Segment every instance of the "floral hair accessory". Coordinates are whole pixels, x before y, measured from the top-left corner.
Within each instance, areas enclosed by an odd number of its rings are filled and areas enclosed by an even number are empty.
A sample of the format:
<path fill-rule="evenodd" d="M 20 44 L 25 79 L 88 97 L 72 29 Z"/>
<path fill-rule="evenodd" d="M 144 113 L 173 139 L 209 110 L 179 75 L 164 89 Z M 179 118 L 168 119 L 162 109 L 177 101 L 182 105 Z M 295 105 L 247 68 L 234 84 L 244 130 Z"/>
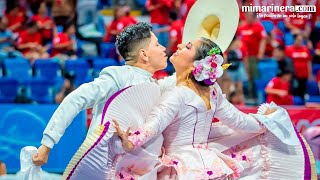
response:
<path fill-rule="evenodd" d="M 221 51 L 218 47 L 215 47 L 211 49 L 210 50 L 205 58 L 200 60 L 196 60 L 194 63 L 194 67 L 195 67 L 192 73 L 196 80 L 199 82 L 203 81 L 206 85 L 210 85 L 209 86 L 214 84 L 217 78 L 221 77 L 223 73 L 223 71 L 225 67 L 221 67 L 224 60 L 222 56 L 220 55 Z"/>

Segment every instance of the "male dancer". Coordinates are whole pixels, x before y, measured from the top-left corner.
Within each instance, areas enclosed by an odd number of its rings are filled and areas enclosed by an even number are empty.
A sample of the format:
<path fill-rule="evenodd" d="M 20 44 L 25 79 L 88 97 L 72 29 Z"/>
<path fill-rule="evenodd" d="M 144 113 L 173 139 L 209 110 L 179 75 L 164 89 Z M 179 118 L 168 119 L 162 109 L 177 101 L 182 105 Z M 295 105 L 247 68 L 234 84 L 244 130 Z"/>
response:
<path fill-rule="evenodd" d="M 117 48 L 121 55 L 126 61 L 126 65 L 119 67 L 108 67 L 102 70 L 98 78 L 91 82 L 82 85 L 66 97 L 57 109 L 51 118 L 43 134 L 44 134 L 41 143 L 42 145 L 38 148 L 39 153 L 33 156 L 33 163 L 38 166 L 41 166 L 47 163 L 49 154 L 54 145 L 57 144 L 67 128 L 77 114 L 81 111 L 88 108 L 93 107 L 93 119 L 88 134 L 99 124 L 105 103 L 114 93 L 128 86 L 146 82 L 153 82 L 152 75 L 156 71 L 164 69 L 167 65 L 167 57 L 165 52 L 166 48 L 159 44 L 157 38 L 151 30 L 151 26 L 146 23 L 139 23 L 139 24 L 127 27 L 123 32 L 119 34 L 116 44 Z M 175 75 L 162 81 L 158 81 L 159 84 L 162 91 L 175 86 Z M 157 156 L 160 155 L 161 147 L 155 147 L 146 149 Z M 162 141 L 164 137 L 160 136 L 154 139 L 156 141 Z M 121 146 L 120 140 L 118 140 L 120 145 Z M 152 141 L 149 145 L 152 146 Z M 115 143 L 117 145 L 117 139 Z"/>

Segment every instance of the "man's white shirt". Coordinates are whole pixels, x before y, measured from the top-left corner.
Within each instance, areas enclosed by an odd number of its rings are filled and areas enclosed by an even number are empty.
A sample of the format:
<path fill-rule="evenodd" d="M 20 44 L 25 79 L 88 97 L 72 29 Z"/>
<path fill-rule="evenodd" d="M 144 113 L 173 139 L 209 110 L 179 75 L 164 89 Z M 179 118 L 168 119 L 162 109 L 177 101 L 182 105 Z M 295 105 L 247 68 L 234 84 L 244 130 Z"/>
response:
<path fill-rule="evenodd" d="M 116 66 L 104 68 L 100 73 L 98 78 L 91 82 L 83 84 L 67 96 L 59 106 L 51 118 L 43 134 L 42 144 L 50 148 L 57 144 L 67 128 L 71 123 L 76 115 L 83 110 L 93 107 L 93 117 L 88 134 L 98 125 L 101 119 L 104 106 L 106 102 L 113 94 L 122 89 L 131 85 L 154 81 L 150 72 L 133 66 Z M 162 92 L 173 88 L 176 84 L 176 79 L 175 74 L 157 82 L 160 86 Z"/>

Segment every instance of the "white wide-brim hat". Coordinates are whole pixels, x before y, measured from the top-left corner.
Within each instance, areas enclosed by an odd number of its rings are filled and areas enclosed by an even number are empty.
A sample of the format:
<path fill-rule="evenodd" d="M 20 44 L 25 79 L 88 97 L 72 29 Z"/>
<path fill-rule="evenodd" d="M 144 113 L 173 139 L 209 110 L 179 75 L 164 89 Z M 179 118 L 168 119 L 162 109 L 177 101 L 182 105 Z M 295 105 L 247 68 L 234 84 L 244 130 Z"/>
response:
<path fill-rule="evenodd" d="M 228 48 L 236 32 L 239 20 L 239 8 L 236 0 L 223 0 L 225 1 L 217 0 L 197 0 L 193 6 L 190 10 L 185 23 L 183 34 L 183 43 L 187 43 L 197 38 L 203 37 L 211 40 L 219 46 L 223 52 Z"/>

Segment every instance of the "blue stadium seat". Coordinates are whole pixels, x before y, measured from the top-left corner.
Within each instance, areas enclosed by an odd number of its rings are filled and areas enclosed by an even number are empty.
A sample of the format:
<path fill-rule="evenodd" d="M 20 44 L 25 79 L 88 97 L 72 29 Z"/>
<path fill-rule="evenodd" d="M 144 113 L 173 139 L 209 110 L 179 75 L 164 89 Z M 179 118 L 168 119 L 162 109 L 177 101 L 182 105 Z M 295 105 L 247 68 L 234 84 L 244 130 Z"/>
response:
<path fill-rule="evenodd" d="M 307 101 L 308 102 L 320 103 L 320 96 L 310 96 Z"/>
<path fill-rule="evenodd" d="M 45 78 L 50 82 L 52 83 L 50 84 L 55 84 L 55 81 L 59 78 L 61 78 L 61 69 L 59 63 L 55 61 L 48 59 L 44 59 L 46 60 L 36 60 L 34 65 L 35 75 L 36 77 L 40 77 Z"/>
<path fill-rule="evenodd" d="M 35 78 L 31 80 L 30 79 L 29 86 L 32 100 L 33 100 L 38 103 L 45 104 L 52 104 L 54 101 L 52 89 L 50 82 L 45 78 Z"/>
<path fill-rule="evenodd" d="M 265 102 L 266 101 L 266 97 L 265 88 L 267 85 L 269 81 L 270 80 L 258 79 L 254 81 L 257 93 L 258 99 L 258 103 L 260 104 Z"/>
<path fill-rule="evenodd" d="M 62 25 L 58 25 L 57 27 L 56 25 L 57 32 L 59 33 L 63 32 L 63 26 Z"/>
<path fill-rule="evenodd" d="M 289 32 L 284 34 L 284 38 L 285 44 L 286 46 L 291 45 L 294 43 L 294 39 L 293 35 Z"/>
<path fill-rule="evenodd" d="M 105 67 L 114 66 L 118 66 L 119 64 L 116 60 L 108 58 L 109 59 L 95 58 L 93 61 L 93 75 L 94 77 L 98 77 L 99 74 L 101 70 L 105 68 Z"/>
<path fill-rule="evenodd" d="M 97 28 L 98 32 L 102 33 L 100 34 L 105 34 L 105 26 L 104 17 L 103 16 L 99 14 L 97 20 Z"/>
<path fill-rule="evenodd" d="M 273 22 L 269 20 L 262 20 L 261 22 L 265 29 L 267 33 L 269 33 L 273 30 L 274 26 Z"/>
<path fill-rule="evenodd" d="M 89 82 L 92 78 L 90 75 L 90 66 L 88 62 L 84 60 L 69 60 L 65 61 L 65 70 L 69 73 L 73 75 L 75 75 L 75 85 L 78 86 L 82 84 L 83 83 Z"/>
<path fill-rule="evenodd" d="M 12 78 L 9 78 L 3 77 L 1 78 L 0 79 L 0 103 L 14 103 L 15 99 L 17 95 L 18 87 L 18 82 L 16 79 Z"/>
<path fill-rule="evenodd" d="M 280 30 L 284 33 L 288 30 L 287 29 L 285 25 L 284 21 L 279 21 L 277 25 Z"/>
<path fill-rule="evenodd" d="M 320 71 L 320 64 L 313 64 L 312 67 L 312 71 L 313 75 L 317 75 L 318 71 Z"/>
<path fill-rule="evenodd" d="M 278 64 L 276 60 L 272 59 L 264 59 L 260 61 L 259 60 L 258 67 L 259 75 L 259 79 L 265 80 L 269 81 L 270 80 L 277 75 L 278 69 Z"/>
<path fill-rule="evenodd" d="M 146 3 L 146 0 L 135 0 L 136 4 L 141 7 L 144 7 Z"/>
<path fill-rule="evenodd" d="M 294 96 L 293 100 L 294 102 L 293 101 L 294 105 L 304 105 L 304 103 L 303 99 L 299 96 Z"/>
<path fill-rule="evenodd" d="M 4 60 L 4 66 L 6 74 L 4 75 L 7 77 L 9 77 L 17 79 L 19 82 L 20 83 L 26 83 L 32 76 L 32 70 L 28 60 L 21 58 L 10 58 Z"/>
<path fill-rule="evenodd" d="M 113 43 L 102 43 L 100 44 L 101 52 L 101 56 L 105 58 L 112 58 L 116 59 L 117 57 L 115 44 Z"/>
<path fill-rule="evenodd" d="M 307 94 L 309 94 L 311 96 L 318 96 L 319 94 L 319 90 L 318 85 L 316 81 L 308 81 L 307 84 Z"/>

